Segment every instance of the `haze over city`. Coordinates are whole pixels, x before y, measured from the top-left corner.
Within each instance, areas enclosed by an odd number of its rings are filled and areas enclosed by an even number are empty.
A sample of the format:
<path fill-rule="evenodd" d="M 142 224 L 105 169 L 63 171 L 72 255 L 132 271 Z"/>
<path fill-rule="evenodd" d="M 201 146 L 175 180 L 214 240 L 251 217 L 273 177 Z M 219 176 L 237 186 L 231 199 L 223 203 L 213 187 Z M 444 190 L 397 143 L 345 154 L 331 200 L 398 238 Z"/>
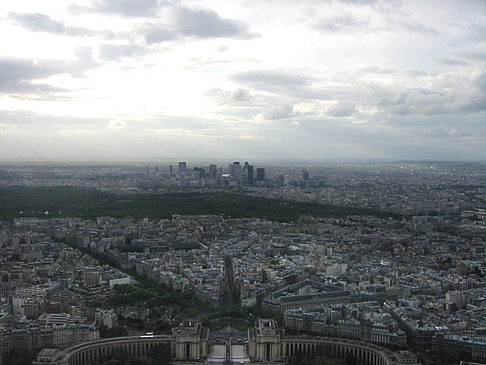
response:
<path fill-rule="evenodd" d="M 0 159 L 4 161 L 73 160 L 125 161 L 190 156 L 202 158 L 295 159 L 345 160 L 349 159 L 483 161 L 486 148 L 486 51 L 486 2 L 479 0 L 382 1 L 378 0 L 293 1 L 151 0 L 18 1 L 4 0 L 0 9 L 2 48 L 0 56 Z"/>

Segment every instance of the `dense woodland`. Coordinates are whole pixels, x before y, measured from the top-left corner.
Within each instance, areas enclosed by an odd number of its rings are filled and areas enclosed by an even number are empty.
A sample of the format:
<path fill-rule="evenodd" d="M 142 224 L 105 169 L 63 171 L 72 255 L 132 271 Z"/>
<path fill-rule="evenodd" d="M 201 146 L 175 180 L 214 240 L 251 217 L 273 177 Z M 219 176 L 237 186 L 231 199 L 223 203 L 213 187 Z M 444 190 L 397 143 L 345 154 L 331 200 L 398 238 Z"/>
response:
<path fill-rule="evenodd" d="M 99 216 L 126 217 L 131 216 L 137 218 L 169 218 L 174 214 L 204 215 L 209 214 L 222 214 L 227 218 L 233 218 L 254 217 L 287 222 L 297 220 L 301 215 L 332 218 L 343 218 L 349 215 L 373 215 L 381 217 L 393 216 L 392 214 L 366 208 L 355 208 L 327 205 L 316 203 L 292 201 L 249 196 L 237 193 L 225 192 L 206 193 L 188 192 L 179 192 L 159 194 L 149 193 L 141 193 L 130 195 L 121 195 L 88 188 L 64 187 L 9 187 L 0 189 L 0 220 L 9 220 L 20 217 L 41 217 L 45 218 L 62 217 L 79 217 L 87 219 L 93 219 Z"/>

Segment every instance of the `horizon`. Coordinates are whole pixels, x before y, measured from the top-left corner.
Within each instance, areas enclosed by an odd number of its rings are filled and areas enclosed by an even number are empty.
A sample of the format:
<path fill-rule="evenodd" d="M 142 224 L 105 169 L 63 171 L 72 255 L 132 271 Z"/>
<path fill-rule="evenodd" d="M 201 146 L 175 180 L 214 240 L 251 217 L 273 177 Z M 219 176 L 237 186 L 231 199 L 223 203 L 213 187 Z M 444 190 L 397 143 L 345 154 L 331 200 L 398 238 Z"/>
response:
<path fill-rule="evenodd" d="M 188 165 L 205 163 L 210 164 L 214 163 L 223 165 L 230 164 L 235 161 L 242 163 L 246 162 L 273 165 L 292 164 L 296 166 L 303 165 L 317 166 L 324 165 L 336 166 L 337 165 L 365 165 L 376 164 L 380 165 L 393 164 L 473 164 L 486 165 L 486 160 L 462 160 L 413 160 L 383 159 L 298 159 L 270 159 L 256 158 L 252 159 L 244 158 L 206 158 L 183 157 L 179 158 L 159 158 L 134 160 L 48 160 L 0 160 L 0 166 L 30 166 L 28 165 L 39 166 L 49 165 L 56 166 L 62 165 L 83 166 L 126 166 L 164 164 L 171 164 L 176 165 L 180 162 L 186 162 Z"/>

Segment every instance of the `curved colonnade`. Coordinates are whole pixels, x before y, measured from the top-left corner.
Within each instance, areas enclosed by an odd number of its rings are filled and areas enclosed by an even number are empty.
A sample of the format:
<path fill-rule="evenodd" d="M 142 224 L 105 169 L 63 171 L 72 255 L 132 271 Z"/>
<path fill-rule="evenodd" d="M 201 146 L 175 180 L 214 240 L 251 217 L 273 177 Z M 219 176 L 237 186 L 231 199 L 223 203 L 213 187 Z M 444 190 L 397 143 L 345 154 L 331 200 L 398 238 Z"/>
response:
<path fill-rule="evenodd" d="M 153 347 L 162 344 L 169 344 L 171 347 L 171 354 L 174 350 L 172 348 L 175 343 L 173 336 L 154 336 L 150 337 L 144 336 L 136 336 L 132 337 L 126 337 L 101 340 L 94 341 L 74 346 L 63 351 L 64 355 L 56 364 L 63 365 L 85 365 L 98 364 L 111 358 L 112 355 L 118 351 L 125 350 L 128 355 L 135 357 L 148 356 Z"/>
<path fill-rule="evenodd" d="M 172 357 L 176 360 L 193 361 L 204 360 L 208 354 L 208 347 L 212 346 L 206 342 L 203 348 L 197 341 L 186 339 L 176 339 L 173 335 L 166 336 L 139 336 L 115 338 L 93 341 L 68 348 L 60 352 L 59 356 L 54 360 L 46 362 L 36 362 L 37 364 L 62 365 L 92 365 L 99 364 L 109 359 L 116 351 L 125 350 L 128 355 L 132 357 L 148 356 L 152 348 L 161 344 L 169 344 Z M 254 342 L 249 341 L 247 345 L 251 359 L 256 362 L 267 361 L 282 361 L 297 354 L 304 356 L 312 356 L 318 353 L 321 349 L 325 348 L 328 355 L 337 359 L 345 359 L 352 355 L 358 364 L 379 365 L 395 365 L 396 363 L 392 352 L 381 347 L 366 343 L 351 340 L 319 337 L 305 338 L 284 338 L 277 341 Z"/>
<path fill-rule="evenodd" d="M 318 338 L 295 339 L 282 339 L 280 344 L 281 350 L 281 359 L 285 359 L 298 353 L 305 357 L 312 356 L 318 353 L 319 350 L 325 348 L 330 357 L 336 359 L 345 359 L 351 356 L 356 360 L 358 364 L 375 365 L 390 365 L 395 364 L 393 353 L 386 349 L 372 344 L 364 343 L 357 341 L 343 339 L 316 337 Z"/>

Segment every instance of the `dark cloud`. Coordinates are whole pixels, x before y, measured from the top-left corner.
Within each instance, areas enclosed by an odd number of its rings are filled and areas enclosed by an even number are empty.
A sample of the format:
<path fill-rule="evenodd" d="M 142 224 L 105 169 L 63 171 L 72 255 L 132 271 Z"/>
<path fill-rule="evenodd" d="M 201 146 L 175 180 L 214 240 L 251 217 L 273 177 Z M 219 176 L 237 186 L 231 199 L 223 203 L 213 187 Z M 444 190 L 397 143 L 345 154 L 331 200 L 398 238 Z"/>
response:
<path fill-rule="evenodd" d="M 44 32 L 61 35 L 76 36 L 88 36 L 94 33 L 88 29 L 77 27 L 71 27 L 60 21 L 57 21 L 42 13 L 10 13 L 9 18 L 14 20 L 23 27 L 35 32 Z"/>
<path fill-rule="evenodd" d="M 325 2 L 330 3 L 340 3 L 350 5 L 374 5 L 380 2 L 378 1 L 380 0 L 325 0 Z"/>
<path fill-rule="evenodd" d="M 162 0 L 91 0 L 91 6 L 87 7 L 76 5 L 71 6 L 71 10 L 75 12 L 93 12 L 111 14 L 115 14 L 127 17 L 134 17 L 155 16 L 160 7 L 166 5 L 167 2 Z"/>
<path fill-rule="evenodd" d="M 142 30 L 143 37 L 144 37 L 147 44 L 152 44 L 175 40 L 180 37 L 174 32 L 162 27 L 154 25 L 155 26 L 148 26 Z"/>
<path fill-rule="evenodd" d="M 406 93 L 402 93 L 398 95 L 394 95 L 390 97 L 383 97 L 378 100 L 377 104 L 379 107 L 386 108 L 402 105 L 406 104 L 407 95 Z"/>
<path fill-rule="evenodd" d="M 486 26 L 482 24 L 472 24 L 468 26 L 469 38 L 471 41 L 478 42 L 482 42 L 486 41 Z"/>
<path fill-rule="evenodd" d="M 292 116 L 293 109 L 292 105 L 288 104 L 281 104 L 270 107 L 263 111 L 263 118 L 266 120 L 276 120 L 288 118 Z"/>
<path fill-rule="evenodd" d="M 99 55 L 101 59 L 108 60 L 114 60 L 123 58 L 130 57 L 138 56 L 144 54 L 147 50 L 144 48 L 135 44 L 102 44 L 99 48 Z"/>
<path fill-rule="evenodd" d="M 427 76 L 428 75 L 426 71 L 422 70 L 414 69 L 407 69 L 403 71 L 403 74 L 407 76 L 407 77 L 414 78 L 425 76 Z"/>
<path fill-rule="evenodd" d="M 251 86 L 257 89 L 269 91 L 281 91 L 282 89 L 297 88 L 301 88 L 310 86 L 310 78 L 304 75 L 302 75 L 285 71 L 265 71 L 256 70 L 252 71 L 246 71 L 233 74 L 231 78 L 235 81 Z"/>
<path fill-rule="evenodd" d="M 417 34 L 425 36 L 439 36 L 439 31 L 432 26 L 416 21 L 413 17 L 411 12 L 407 11 L 402 8 L 401 0 L 397 0 L 391 7 L 383 6 L 386 2 L 380 3 L 379 10 L 385 17 L 385 27 L 380 30 L 387 32 L 391 30 L 400 32 L 404 32 L 407 34 Z"/>
<path fill-rule="evenodd" d="M 452 80 L 450 81 L 458 83 L 458 90 L 453 90 L 440 88 L 436 84 L 437 90 L 417 87 L 405 89 L 398 92 L 389 89 L 390 96 L 384 96 L 378 99 L 376 106 L 382 110 L 382 115 L 393 116 L 437 116 L 454 115 L 458 118 L 462 118 L 465 115 L 475 114 L 486 110 L 486 75 L 483 80 L 481 76 L 471 80 Z M 461 93 L 461 88 L 466 89 Z"/>
<path fill-rule="evenodd" d="M 14 95 L 18 98 L 24 97 L 29 98 L 33 98 L 35 94 L 45 99 L 56 99 L 60 98 L 65 101 L 66 96 L 55 96 L 54 93 L 64 92 L 68 90 L 43 83 L 40 81 L 55 75 L 64 74 L 69 74 L 74 77 L 85 77 L 84 72 L 99 65 L 91 59 L 91 47 L 82 47 L 75 50 L 76 60 L 69 61 L 48 59 L 42 60 L 33 60 L 14 58 L 0 57 L 0 94 L 9 94 Z"/>
<path fill-rule="evenodd" d="M 163 23 L 148 23 L 138 30 L 148 44 L 154 44 L 186 38 L 221 38 L 250 39 L 261 36 L 255 33 L 249 32 L 246 24 L 232 19 L 225 19 L 212 10 L 204 8 L 190 8 L 181 6 L 167 7 L 167 21 Z"/>
<path fill-rule="evenodd" d="M 352 102 L 345 101 L 341 101 L 336 104 L 328 108 L 325 113 L 326 115 L 334 117 L 348 117 L 352 115 L 356 112 L 356 107 L 354 103 Z"/>
<path fill-rule="evenodd" d="M 102 118 L 86 118 L 70 116 L 60 116 L 40 113 L 35 111 L 27 110 L 18 110 L 12 111 L 4 110 L 0 110 L 0 118 L 5 124 L 30 127 L 29 126 L 47 127 L 46 128 L 50 129 L 54 126 L 59 125 L 68 125 L 81 127 L 101 125 L 103 126 L 106 124 L 106 120 Z"/>
<path fill-rule="evenodd" d="M 486 62 L 486 52 L 462 52 L 457 54 L 458 56 L 468 60 L 473 61 Z"/>
<path fill-rule="evenodd" d="M 417 22 L 412 20 L 396 20 L 391 22 L 394 26 L 400 30 L 404 31 L 407 33 L 418 34 L 426 36 L 438 36 L 439 32 L 434 28 Z"/>
<path fill-rule="evenodd" d="M 473 81 L 473 85 L 481 91 L 486 93 L 486 71 L 483 71 L 482 73 L 475 77 Z"/>
<path fill-rule="evenodd" d="M 244 23 L 230 19 L 225 19 L 212 10 L 203 8 L 173 7 L 170 11 L 170 20 L 176 32 L 186 37 L 205 38 L 232 37 L 244 36 L 247 32 L 247 27 Z"/>
<path fill-rule="evenodd" d="M 343 94 L 344 90 L 334 89 L 330 88 L 324 85 L 314 85 L 320 81 L 312 77 L 307 74 L 295 71 L 275 70 L 254 70 L 250 71 L 238 72 L 230 75 L 231 80 L 251 89 L 273 93 L 283 97 L 290 97 L 298 99 L 330 100 L 337 95 Z"/>
<path fill-rule="evenodd" d="M 37 83 L 33 83 L 33 81 L 40 80 L 56 74 L 62 73 L 62 70 L 47 66 L 40 62 L 21 59 L 9 58 L 0 58 L 0 94 L 10 93 L 14 94 L 21 93 L 34 93 L 53 92 L 62 90 L 45 84 Z"/>
<path fill-rule="evenodd" d="M 216 88 L 205 91 L 205 93 L 215 104 L 228 106 L 231 108 L 222 112 L 225 114 L 233 114 L 238 109 L 238 113 L 241 112 L 238 108 L 233 108 L 234 107 L 245 107 L 249 112 L 245 114 L 249 119 L 251 115 L 251 109 L 258 107 L 260 102 L 260 98 L 256 95 L 252 93 L 247 89 L 243 88 L 238 88 L 234 90 L 225 90 Z"/>
<path fill-rule="evenodd" d="M 378 0 L 334 0 L 334 1 L 343 3 L 359 5 L 370 5 L 374 4 L 378 2 Z"/>
<path fill-rule="evenodd" d="M 450 58 L 437 58 L 436 61 L 437 62 L 444 65 L 457 66 L 468 66 L 469 64 L 470 63 L 461 60 Z"/>
<path fill-rule="evenodd" d="M 393 74 L 397 73 L 397 70 L 396 69 L 388 68 L 384 68 L 376 66 L 373 66 L 369 67 L 363 68 L 359 70 L 360 72 L 378 74 Z"/>
<path fill-rule="evenodd" d="M 242 102 L 251 100 L 253 97 L 249 90 L 241 88 L 237 88 L 239 89 L 234 90 L 231 95 L 231 98 L 237 102 Z"/>

